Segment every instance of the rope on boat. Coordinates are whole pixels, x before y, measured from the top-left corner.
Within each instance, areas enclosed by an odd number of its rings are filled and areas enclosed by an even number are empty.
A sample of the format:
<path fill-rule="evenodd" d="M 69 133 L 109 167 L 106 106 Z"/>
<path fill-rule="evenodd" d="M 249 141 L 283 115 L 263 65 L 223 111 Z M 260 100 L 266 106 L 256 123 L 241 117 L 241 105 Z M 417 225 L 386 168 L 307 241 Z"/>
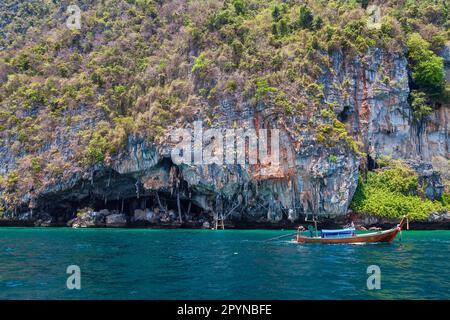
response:
<path fill-rule="evenodd" d="M 295 235 L 297 235 L 297 232 L 293 233 L 286 235 L 279 236 L 271 238 L 264 240 L 264 242 L 270 241 L 273 240 L 279 239 L 290 236 Z"/>

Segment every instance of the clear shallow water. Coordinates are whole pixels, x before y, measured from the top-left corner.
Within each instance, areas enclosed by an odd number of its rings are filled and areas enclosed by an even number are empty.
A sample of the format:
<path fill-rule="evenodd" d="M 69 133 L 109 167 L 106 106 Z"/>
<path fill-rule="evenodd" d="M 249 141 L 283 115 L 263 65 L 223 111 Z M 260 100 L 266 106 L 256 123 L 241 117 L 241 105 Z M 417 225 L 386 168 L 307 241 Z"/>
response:
<path fill-rule="evenodd" d="M 265 239 L 293 231 L 241 230 L 209 231 L 205 230 L 98 229 L 25 228 L 0 228 L 0 299 L 450 299 L 450 231 L 404 231 L 401 244 L 397 239 L 391 244 L 343 245 L 297 244 L 282 240 L 263 243 Z M 81 268 L 81 290 L 70 290 L 66 289 L 66 266 L 75 264 Z M 368 290 L 366 285 L 367 277 L 366 269 L 370 265 L 378 265 L 381 269 L 381 290 Z"/>

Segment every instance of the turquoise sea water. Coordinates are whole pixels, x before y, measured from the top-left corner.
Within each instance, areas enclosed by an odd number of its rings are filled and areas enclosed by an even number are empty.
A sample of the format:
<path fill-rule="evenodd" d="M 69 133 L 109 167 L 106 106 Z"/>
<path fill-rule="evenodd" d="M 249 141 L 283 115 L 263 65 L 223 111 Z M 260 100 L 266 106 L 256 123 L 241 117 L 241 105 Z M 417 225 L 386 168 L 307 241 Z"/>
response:
<path fill-rule="evenodd" d="M 268 242 L 263 240 L 279 235 L 291 233 L 291 231 L 245 230 L 212 231 L 208 230 L 100 229 L 32 228 L 0 228 L 0 299 L 450 299 L 450 231 L 404 231 L 402 243 L 398 238 L 391 244 L 342 245 L 298 244 L 283 240 Z M 66 268 L 70 265 L 78 265 L 81 270 L 81 290 L 67 290 L 66 285 Z M 366 272 L 369 265 L 378 265 L 381 270 L 381 290 L 368 290 L 366 283 L 369 276 Z"/>

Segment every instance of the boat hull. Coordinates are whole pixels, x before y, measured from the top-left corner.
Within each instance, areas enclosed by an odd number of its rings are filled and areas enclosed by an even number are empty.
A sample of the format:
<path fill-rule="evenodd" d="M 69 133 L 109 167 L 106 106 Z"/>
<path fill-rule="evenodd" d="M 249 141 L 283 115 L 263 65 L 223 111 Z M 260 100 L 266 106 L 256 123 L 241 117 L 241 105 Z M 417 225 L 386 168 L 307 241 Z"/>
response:
<path fill-rule="evenodd" d="M 370 233 L 358 235 L 352 237 L 342 238 L 334 238 L 306 237 L 298 235 L 295 239 L 298 243 L 316 243 L 331 244 L 354 243 L 388 243 L 393 241 L 397 234 L 401 229 L 401 227 L 397 227 L 392 229 L 388 230 Z"/>

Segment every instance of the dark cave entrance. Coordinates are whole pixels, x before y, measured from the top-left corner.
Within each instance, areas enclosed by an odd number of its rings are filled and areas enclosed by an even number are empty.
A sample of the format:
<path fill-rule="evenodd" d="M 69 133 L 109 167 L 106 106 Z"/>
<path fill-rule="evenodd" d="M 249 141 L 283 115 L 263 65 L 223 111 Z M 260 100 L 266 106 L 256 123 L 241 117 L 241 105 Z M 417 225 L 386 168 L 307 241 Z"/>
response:
<path fill-rule="evenodd" d="M 375 159 L 374 159 L 369 155 L 367 155 L 367 169 L 368 171 L 372 171 L 377 168 L 377 165 Z"/>
<path fill-rule="evenodd" d="M 166 213 L 178 219 L 180 210 L 183 221 L 205 217 L 208 213 L 201 205 L 193 201 L 196 191 L 192 190 L 186 181 L 179 176 L 178 170 L 169 159 L 162 159 L 149 175 L 153 179 L 144 183 L 150 183 L 150 188 L 146 190 L 139 174 L 121 174 L 113 170 L 104 170 L 92 172 L 90 178 L 82 180 L 70 189 L 62 192 L 53 193 L 38 199 L 37 211 L 48 213 L 59 221 L 68 221 L 74 218 L 81 209 L 89 208 L 97 212 L 105 209 L 111 213 L 121 213 L 133 218 L 136 209 L 143 210 L 147 209 L 156 213 Z"/>
<path fill-rule="evenodd" d="M 144 195 L 132 197 L 126 197 L 107 200 L 91 195 L 80 200 L 64 201 L 53 201 L 51 205 L 40 208 L 61 221 L 67 221 L 75 217 L 78 211 L 85 208 L 90 208 L 97 212 L 105 209 L 112 213 L 122 213 L 132 218 L 136 209 L 144 210 L 148 209 L 154 212 L 165 213 L 172 212 L 178 219 L 179 213 L 178 208 L 180 208 L 181 214 L 183 221 L 188 220 L 195 220 L 205 215 L 205 210 L 196 204 L 188 197 L 184 195 L 180 197 L 178 207 L 178 201 L 175 193 L 171 193 L 166 191 L 151 191 Z"/>
<path fill-rule="evenodd" d="M 343 110 L 337 115 L 338 120 L 345 123 L 346 122 L 347 122 L 351 114 L 350 107 L 351 106 L 344 106 Z"/>

